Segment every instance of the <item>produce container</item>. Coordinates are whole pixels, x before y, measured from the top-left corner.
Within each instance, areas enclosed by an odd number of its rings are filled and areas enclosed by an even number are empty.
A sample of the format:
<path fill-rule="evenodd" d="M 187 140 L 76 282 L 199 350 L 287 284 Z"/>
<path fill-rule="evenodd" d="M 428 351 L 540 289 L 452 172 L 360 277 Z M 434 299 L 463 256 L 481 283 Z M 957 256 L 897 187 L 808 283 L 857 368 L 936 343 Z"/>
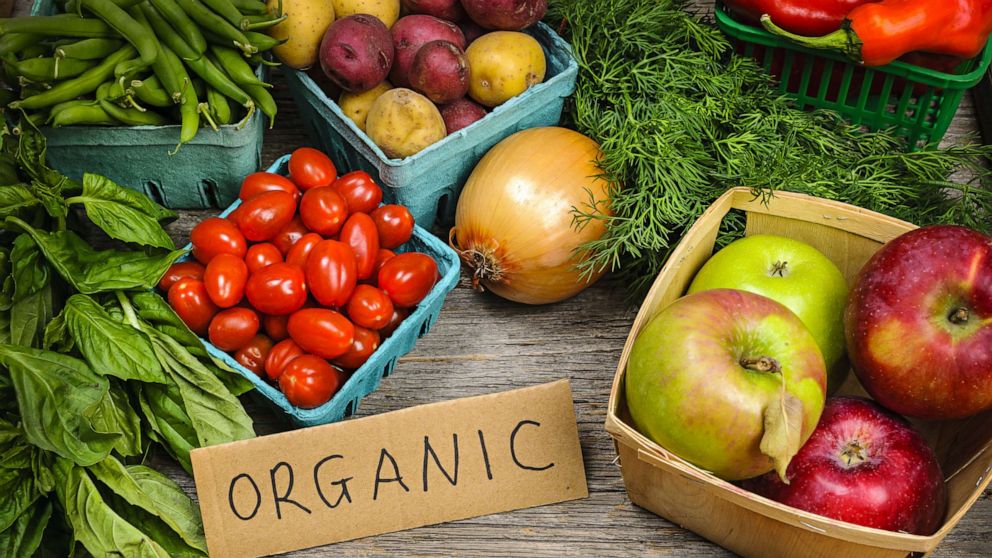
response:
<path fill-rule="evenodd" d="M 437 320 L 446 295 L 454 289 L 459 280 L 460 264 L 457 254 L 449 247 L 423 228 L 415 226 L 412 239 L 394 251 L 399 252 L 416 251 L 430 255 L 438 264 L 440 279 L 427 296 L 400 325 L 392 335 L 386 339 L 363 366 L 354 372 L 343 386 L 327 403 L 312 409 L 304 409 L 292 406 L 279 389 L 242 366 L 231 356 L 213 345 L 206 339 L 201 338 L 208 352 L 251 381 L 256 388 L 253 392 L 271 406 L 281 410 L 297 425 L 306 427 L 335 422 L 354 414 L 363 398 L 378 388 L 380 380 L 392 373 L 399 358 L 412 350 L 417 340 L 428 333 Z M 267 171 L 285 175 L 289 158 L 288 154 L 277 160 Z M 237 201 L 222 212 L 221 217 L 226 216 L 241 204 Z M 178 261 L 189 260 L 188 254 Z"/>
<path fill-rule="evenodd" d="M 949 496 L 948 511 L 942 527 L 933 536 L 919 536 L 868 528 L 815 515 L 764 498 L 718 478 L 681 459 L 638 432 L 633 426 L 626 404 L 624 375 L 634 340 L 650 319 L 685 292 L 693 277 L 711 255 L 722 220 L 733 209 L 747 214 L 746 234 L 773 234 L 799 239 L 817 248 L 837 265 L 850 284 L 870 256 L 886 242 L 916 227 L 911 224 L 856 207 L 798 194 L 779 192 L 765 204 L 746 187 L 730 190 L 707 209 L 674 250 L 640 308 L 620 358 L 610 396 L 606 428 L 614 440 L 626 489 L 632 502 L 741 555 L 751 557 L 835 558 L 843 555 L 864 558 L 900 557 L 931 553 L 988 487 L 992 476 L 992 412 L 957 421 L 932 422 L 912 421 L 936 452 L 944 473 Z M 867 397 L 853 373 L 839 393 Z"/>
<path fill-rule="evenodd" d="M 453 223 L 457 198 L 471 171 L 486 152 L 499 141 L 523 129 L 558 124 L 565 100 L 574 90 L 578 67 L 569 45 L 548 26 L 541 23 L 527 30 L 543 46 L 547 61 L 546 80 L 496 108 L 483 119 L 406 159 L 389 159 L 341 110 L 334 99 L 330 99 L 313 79 L 304 72 L 283 69 L 308 134 L 345 171 L 362 169 L 370 173 L 383 188 L 385 198 L 390 202 L 407 206 L 420 226 L 430 228 L 436 220 L 444 224 Z"/>
<path fill-rule="evenodd" d="M 184 145 L 172 156 L 180 137 L 180 125 L 103 127 L 79 126 L 59 128 L 40 128 L 47 139 L 47 156 L 50 165 L 70 178 L 80 180 L 84 171 L 102 175 L 120 184 L 142 192 L 160 204 L 172 208 L 222 208 L 236 200 L 243 177 L 258 170 L 262 162 L 261 155 L 265 117 L 258 110 L 244 128 L 239 129 L 234 125 L 221 126 L 217 132 L 209 128 L 201 128 L 191 142 Z M 50 15 L 60 11 L 53 0 L 35 0 L 30 15 Z M 265 65 L 261 65 L 258 76 L 264 78 Z"/>
<path fill-rule="evenodd" d="M 778 89 L 792 97 L 800 108 L 829 109 L 836 111 L 855 124 L 862 125 L 871 130 L 888 129 L 905 138 L 909 149 L 914 150 L 939 143 L 952 120 L 964 93 L 979 82 L 992 61 L 992 42 L 988 43 L 977 57 L 963 62 L 949 72 L 935 70 L 900 61 L 881 67 L 866 67 L 855 63 L 839 53 L 802 47 L 757 27 L 735 21 L 722 1 L 716 0 L 716 24 L 732 40 L 738 53 L 755 58 L 766 70 L 779 79 Z"/>

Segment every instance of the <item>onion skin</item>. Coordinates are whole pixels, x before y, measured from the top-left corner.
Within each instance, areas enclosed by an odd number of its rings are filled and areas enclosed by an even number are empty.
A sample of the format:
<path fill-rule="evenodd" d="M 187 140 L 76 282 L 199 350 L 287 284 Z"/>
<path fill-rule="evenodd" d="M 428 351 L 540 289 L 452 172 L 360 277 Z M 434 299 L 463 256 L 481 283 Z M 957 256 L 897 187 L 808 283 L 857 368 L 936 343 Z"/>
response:
<path fill-rule="evenodd" d="M 486 154 L 471 174 L 458 201 L 455 224 L 448 239 L 472 274 L 473 284 L 490 290 L 503 298 L 527 304 L 548 304 L 575 296 L 601 277 L 606 269 L 584 276 L 576 267 L 586 257 L 575 251 L 585 243 L 599 238 L 606 232 L 603 219 L 593 219 L 578 230 L 575 225 L 573 207 L 590 213 L 593 195 L 597 212 L 608 214 L 610 183 L 599 177 L 603 171 L 594 163 L 601 155 L 598 144 L 578 132 L 558 127 L 545 127 L 521 131 L 503 140 Z"/>

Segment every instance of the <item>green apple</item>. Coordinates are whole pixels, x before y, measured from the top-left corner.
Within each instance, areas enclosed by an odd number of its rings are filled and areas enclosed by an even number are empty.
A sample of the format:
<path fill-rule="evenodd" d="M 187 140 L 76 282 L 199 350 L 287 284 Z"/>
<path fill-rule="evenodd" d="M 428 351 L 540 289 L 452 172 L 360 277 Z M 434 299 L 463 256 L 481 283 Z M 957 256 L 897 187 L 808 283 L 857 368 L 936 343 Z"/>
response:
<path fill-rule="evenodd" d="M 848 288 L 845 278 L 835 264 L 815 248 L 801 241 L 773 235 L 753 235 L 735 241 L 713 255 L 697 274 L 689 288 L 688 293 L 721 288 L 737 289 L 763 295 L 784 305 L 795 313 L 809 329 L 821 350 L 828 370 L 828 393 L 834 393 L 845 380 L 849 367 L 845 354 L 845 338 L 843 317 L 848 295 Z"/>
<path fill-rule="evenodd" d="M 633 344 L 625 375 L 626 402 L 636 429 L 672 453 L 726 480 L 748 479 L 775 469 L 783 475 L 789 461 L 814 431 L 825 403 L 826 369 L 817 343 L 796 315 L 782 305 L 766 297 L 742 291 L 718 289 L 685 296 L 664 309 L 644 327 Z"/>

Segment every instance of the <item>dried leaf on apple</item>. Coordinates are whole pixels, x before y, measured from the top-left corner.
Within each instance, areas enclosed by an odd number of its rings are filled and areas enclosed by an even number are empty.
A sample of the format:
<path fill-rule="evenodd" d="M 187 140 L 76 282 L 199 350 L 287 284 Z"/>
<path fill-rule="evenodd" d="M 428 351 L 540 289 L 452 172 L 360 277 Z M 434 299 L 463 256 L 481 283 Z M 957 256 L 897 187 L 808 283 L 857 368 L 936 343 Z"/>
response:
<path fill-rule="evenodd" d="M 800 400 L 785 390 L 783 385 L 778 403 L 769 405 L 765 408 L 763 416 L 764 424 L 764 433 L 760 442 L 760 451 L 772 459 L 776 471 L 784 483 L 789 484 L 786 474 L 787 467 L 802 445 L 803 404 Z"/>

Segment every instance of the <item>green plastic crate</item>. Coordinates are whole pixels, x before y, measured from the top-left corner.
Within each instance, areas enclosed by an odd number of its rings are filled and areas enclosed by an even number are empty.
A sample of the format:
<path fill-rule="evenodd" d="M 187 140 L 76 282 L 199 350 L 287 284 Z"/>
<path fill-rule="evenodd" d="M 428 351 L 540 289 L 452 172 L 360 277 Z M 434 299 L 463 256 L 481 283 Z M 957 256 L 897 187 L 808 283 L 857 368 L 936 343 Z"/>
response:
<path fill-rule="evenodd" d="M 962 62 L 950 74 L 900 61 L 881 67 L 868 67 L 855 63 L 838 53 L 802 47 L 759 28 L 736 21 L 722 1 L 717 0 L 715 13 L 717 26 L 732 39 L 738 53 L 754 58 L 778 80 L 778 89 L 793 98 L 800 108 L 818 108 L 836 111 L 853 123 L 873 130 L 888 129 L 905 138 L 909 149 L 914 150 L 937 145 L 947 131 L 964 93 L 979 82 L 992 61 L 992 41 L 975 58 Z"/>
<path fill-rule="evenodd" d="M 49 165 L 71 178 L 80 180 L 84 171 L 104 175 L 118 183 L 142 192 L 166 207 L 188 209 L 226 207 L 237 198 L 243 177 L 260 169 L 265 118 L 257 111 L 245 127 L 239 130 L 234 125 L 222 126 L 216 132 L 209 128 L 201 128 L 192 142 L 184 145 L 172 156 L 180 136 L 179 125 L 123 127 L 92 127 L 82 126 L 40 129 L 47 139 Z M 58 12 L 54 0 L 35 0 L 30 15 L 48 15 Z M 259 76 L 264 77 L 263 65 Z"/>

